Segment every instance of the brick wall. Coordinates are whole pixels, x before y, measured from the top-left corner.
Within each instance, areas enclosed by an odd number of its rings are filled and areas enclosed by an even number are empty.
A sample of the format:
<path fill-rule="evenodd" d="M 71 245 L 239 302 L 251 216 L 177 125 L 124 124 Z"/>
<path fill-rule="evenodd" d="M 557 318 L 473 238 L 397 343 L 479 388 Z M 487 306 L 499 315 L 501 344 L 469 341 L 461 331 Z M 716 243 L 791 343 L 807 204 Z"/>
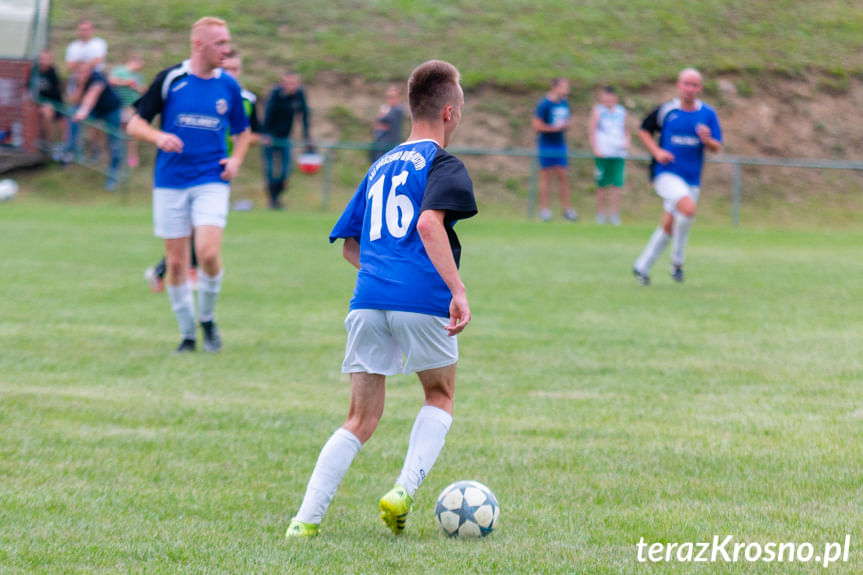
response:
<path fill-rule="evenodd" d="M 38 121 L 38 106 L 30 99 L 28 82 L 32 62 L 25 60 L 0 60 L 0 132 L 7 132 L 11 134 L 13 125 L 16 121 L 21 123 L 23 142 L 23 150 L 29 153 L 38 153 L 37 144 L 39 130 Z M 5 146 L 10 144 L 10 138 L 2 142 Z"/>

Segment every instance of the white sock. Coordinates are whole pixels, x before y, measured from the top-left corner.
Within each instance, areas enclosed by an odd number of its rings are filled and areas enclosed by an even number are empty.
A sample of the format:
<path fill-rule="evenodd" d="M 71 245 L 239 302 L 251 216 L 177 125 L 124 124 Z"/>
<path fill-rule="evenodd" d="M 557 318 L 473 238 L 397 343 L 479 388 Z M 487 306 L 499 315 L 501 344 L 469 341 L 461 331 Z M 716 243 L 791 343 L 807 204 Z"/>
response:
<path fill-rule="evenodd" d="M 672 256 L 671 254 L 672 264 L 679 266 L 683 266 L 685 259 L 685 252 L 689 237 L 691 227 L 694 221 L 694 217 L 689 217 L 675 212 L 673 227 L 672 244 Z"/>
<path fill-rule="evenodd" d="M 181 335 L 185 339 L 196 339 L 196 327 L 194 303 L 192 296 L 192 292 L 188 282 L 178 286 L 167 285 L 166 289 L 172 309 L 176 318 Z"/>
<path fill-rule="evenodd" d="M 648 274 L 656 260 L 666 247 L 671 238 L 666 234 L 664 229 L 661 226 L 656 228 L 649 240 L 643 251 L 634 264 L 634 268 L 639 272 L 644 274 Z"/>
<path fill-rule="evenodd" d="M 325 444 L 321 451 L 310 479 L 300 508 L 294 519 L 307 523 L 320 524 L 327 509 L 344 475 L 362 446 L 360 440 L 349 431 L 343 428 L 338 428 Z"/>
<path fill-rule="evenodd" d="M 224 269 L 220 270 L 216 276 L 209 276 L 203 269 L 199 269 L 198 274 L 198 308 L 200 321 L 210 321 L 214 319 L 214 311 L 217 299 L 221 288 L 222 278 L 224 274 Z"/>
<path fill-rule="evenodd" d="M 402 471 L 396 483 L 405 488 L 408 494 L 412 497 L 434 464 L 445 443 L 445 439 L 453 419 L 451 415 L 442 409 L 425 404 L 420 410 L 416 418 L 410 435 L 409 444 Z"/>

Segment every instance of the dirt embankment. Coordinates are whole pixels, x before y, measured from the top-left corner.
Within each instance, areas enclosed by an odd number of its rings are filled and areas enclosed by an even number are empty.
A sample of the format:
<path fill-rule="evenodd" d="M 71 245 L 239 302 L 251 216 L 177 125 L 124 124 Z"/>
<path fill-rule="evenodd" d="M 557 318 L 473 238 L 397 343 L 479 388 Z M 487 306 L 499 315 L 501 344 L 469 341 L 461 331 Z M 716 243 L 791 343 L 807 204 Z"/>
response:
<path fill-rule="evenodd" d="M 818 78 L 797 79 L 773 78 L 752 86 L 752 81 L 731 77 L 724 77 L 710 82 L 712 88 L 701 97 L 719 112 L 725 139 L 724 153 L 735 155 L 863 161 L 863 80 L 849 79 L 839 88 Z M 534 138 L 529 122 L 534 105 L 542 93 L 515 93 L 484 87 L 467 92 L 464 119 L 458 134 L 458 145 L 492 149 L 533 147 Z M 359 79 L 350 80 L 320 73 L 307 87 L 309 98 L 316 111 L 315 134 L 320 139 L 340 139 L 339 129 L 328 118 L 328 112 L 337 107 L 350 110 L 358 118 L 372 120 L 382 102 L 384 86 L 366 83 Z M 674 86 L 670 84 L 632 93 L 622 93 L 622 102 L 629 110 L 629 123 L 632 133 L 636 131 L 642 116 L 654 106 L 674 96 Z M 573 147 L 587 149 L 587 121 L 591 103 L 575 94 L 571 99 L 575 123 L 569 137 Z M 641 152 L 636 144 L 633 150 Z"/>

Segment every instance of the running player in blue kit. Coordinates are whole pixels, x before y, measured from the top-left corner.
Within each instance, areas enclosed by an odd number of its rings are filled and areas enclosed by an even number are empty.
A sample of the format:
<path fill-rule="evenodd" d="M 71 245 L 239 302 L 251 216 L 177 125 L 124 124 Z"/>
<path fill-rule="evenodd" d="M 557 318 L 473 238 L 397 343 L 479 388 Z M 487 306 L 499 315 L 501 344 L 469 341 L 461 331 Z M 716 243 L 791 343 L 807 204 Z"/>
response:
<path fill-rule="evenodd" d="M 663 200 L 664 212 L 661 225 L 655 230 L 633 267 L 633 274 L 640 285 L 650 285 L 650 268 L 671 240 L 671 277 L 678 282 L 684 282 L 683 268 L 686 247 L 696 211 L 696 204 L 699 197 L 705 149 L 715 153 L 721 149 L 722 133 L 716 112 L 697 98 L 702 89 L 702 75 L 692 67 L 680 72 L 676 86 L 679 97 L 665 103 L 651 112 L 644 120 L 639 131 L 639 138 L 652 155 L 651 176 L 655 190 Z M 658 143 L 653 137 L 658 132 Z"/>
<path fill-rule="evenodd" d="M 460 120 L 464 99 L 456 67 L 435 59 L 416 67 L 409 80 L 407 89 L 413 126 L 408 141 L 390 150 L 374 162 L 330 234 L 330 242 L 344 238 L 343 256 L 359 270 L 345 325 L 348 333 L 342 372 L 350 374 L 351 398 L 346 423 L 333 434 L 321 450 L 301 506 L 287 529 L 287 538 L 318 535 L 319 526 L 344 474 L 364 443 L 370 439 L 384 410 L 386 376 L 416 371 L 426 398 L 413 425 L 403 467 L 394 487 L 378 501 L 381 518 L 395 535 L 402 534 L 415 492 L 437 459 L 451 424 L 458 348 L 456 336 L 471 320 L 469 304 L 458 269 L 461 247 L 452 225 L 477 213 L 472 182 L 463 162 L 445 151 Z"/>
<path fill-rule="evenodd" d="M 135 103 L 136 113 L 128 124 L 127 132 L 133 137 L 153 143 L 158 149 L 154 173 L 153 206 L 155 235 L 164 239 L 167 267 L 167 293 L 183 339 L 174 353 L 195 352 L 197 326 L 192 290 L 187 280 L 190 258 L 190 235 L 194 228 L 195 249 L 199 263 L 198 284 L 198 317 L 204 336 L 204 350 L 211 352 L 219 352 L 223 343 L 213 315 L 223 276 L 221 246 L 228 213 L 231 180 L 237 175 L 251 141 L 241 88 L 235 79 L 221 69 L 222 62 L 232 50 L 229 31 L 224 20 L 207 17 L 198 20 L 191 29 L 191 59 L 162 71 L 156 77 L 145 94 Z M 161 130 L 149 124 L 157 115 L 161 115 Z M 226 134 L 233 136 L 234 146 L 229 156 Z"/>

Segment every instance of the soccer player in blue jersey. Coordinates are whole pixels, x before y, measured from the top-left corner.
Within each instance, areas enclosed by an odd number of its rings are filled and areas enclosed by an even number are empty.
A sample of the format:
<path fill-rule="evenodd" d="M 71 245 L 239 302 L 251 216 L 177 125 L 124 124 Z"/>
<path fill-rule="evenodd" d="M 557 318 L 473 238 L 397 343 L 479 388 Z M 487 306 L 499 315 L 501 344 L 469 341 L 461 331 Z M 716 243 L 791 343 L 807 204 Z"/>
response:
<path fill-rule="evenodd" d="M 632 268 L 635 278 L 642 285 L 649 285 L 651 267 L 670 241 L 672 245 L 671 276 L 677 283 L 684 280 L 683 267 L 690 230 L 693 223 L 700 190 L 704 151 L 717 152 L 721 149 L 722 136 L 718 116 L 713 109 L 697 98 L 703 88 L 701 74 L 692 67 L 680 72 L 677 82 L 678 97 L 665 103 L 654 110 L 645 118 L 639 131 L 639 138 L 652 155 L 651 176 L 655 190 L 663 200 L 664 213 L 661 224 L 654 232 Z M 658 142 L 654 140 L 655 133 L 659 133 Z"/>
<path fill-rule="evenodd" d="M 190 234 L 194 230 L 195 249 L 200 267 L 198 275 L 198 316 L 204 337 L 204 350 L 217 353 L 223 345 L 215 320 L 214 312 L 223 277 L 221 246 L 227 218 L 231 181 L 239 171 L 251 139 L 240 86 L 235 79 L 222 71 L 221 65 L 231 50 L 230 36 L 225 20 L 206 16 L 195 23 L 191 31 L 191 59 L 164 70 L 157 75 L 147 91 L 135 104 L 136 112 L 126 129 L 131 136 L 153 143 L 158 149 L 154 173 L 153 205 L 155 235 L 164 239 L 167 264 L 167 291 L 182 337 L 177 353 L 195 351 L 197 327 L 192 291 L 187 280 L 190 257 Z M 228 155 L 226 133 L 234 137 L 233 151 Z M 149 124 L 157 115 L 161 115 L 161 130 Z"/>
<path fill-rule="evenodd" d="M 471 320 L 469 304 L 458 269 L 461 247 L 452 225 L 477 213 L 472 182 L 462 162 L 445 151 L 460 120 L 464 100 L 457 69 L 447 62 L 432 60 L 417 66 L 407 83 L 412 126 L 408 140 L 381 156 L 371 167 L 330 234 L 330 242 L 344 238 L 343 256 L 359 270 L 346 324 L 348 335 L 342 371 L 350 374 L 351 398 L 346 422 L 326 442 L 315 465 L 301 507 L 287 529 L 287 538 L 314 536 L 341 480 L 361 446 L 371 437 L 384 410 L 386 376 L 416 371 L 426 398 L 413 425 L 403 467 L 394 487 L 378 501 L 382 520 L 397 535 L 403 532 L 415 492 L 438 457 L 451 424 L 458 348 L 456 336 Z"/>

